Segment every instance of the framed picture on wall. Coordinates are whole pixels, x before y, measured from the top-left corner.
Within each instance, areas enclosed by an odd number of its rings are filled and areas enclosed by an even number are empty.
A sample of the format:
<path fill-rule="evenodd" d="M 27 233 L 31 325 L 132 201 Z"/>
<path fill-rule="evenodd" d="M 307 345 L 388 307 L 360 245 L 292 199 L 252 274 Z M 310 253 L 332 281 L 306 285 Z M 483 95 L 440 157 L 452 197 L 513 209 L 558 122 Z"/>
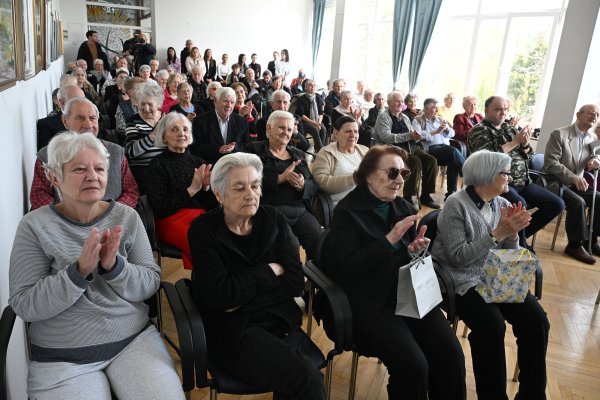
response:
<path fill-rule="evenodd" d="M 21 5 L 22 9 L 22 27 L 23 31 L 21 36 L 23 41 L 23 79 L 28 79 L 36 75 L 35 60 L 34 25 L 33 6 L 33 2 L 29 0 L 22 0 Z"/>
<path fill-rule="evenodd" d="M 3 90 L 14 85 L 17 80 L 17 53 L 15 24 L 17 12 L 14 0 L 0 0 L 0 90 Z"/>
<path fill-rule="evenodd" d="M 45 21 L 45 0 L 33 0 L 33 30 L 34 34 L 33 38 L 35 62 L 35 72 L 36 74 L 45 68 Z"/>
<path fill-rule="evenodd" d="M 52 7 L 52 0 L 46 0 L 45 9 L 44 29 L 45 33 L 45 68 L 49 68 L 50 65 L 53 59 L 52 57 L 53 45 L 53 23 L 54 21 Z"/>

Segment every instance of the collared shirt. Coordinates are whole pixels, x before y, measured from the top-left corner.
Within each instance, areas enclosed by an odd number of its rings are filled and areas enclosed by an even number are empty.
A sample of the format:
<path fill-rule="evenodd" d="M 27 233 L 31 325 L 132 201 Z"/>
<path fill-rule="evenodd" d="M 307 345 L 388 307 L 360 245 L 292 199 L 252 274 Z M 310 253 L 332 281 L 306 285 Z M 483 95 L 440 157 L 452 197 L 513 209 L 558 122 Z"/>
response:
<path fill-rule="evenodd" d="M 224 120 L 219 116 L 218 112 L 215 111 L 217 118 L 219 126 L 223 139 L 224 143 L 227 144 L 227 134 L 228 128 L 229 116 L 228 118 Z"/>
<path fill-rule="evenodd" d="M 431 134 L 434 132 L 441 126 L 441 122 L 440 118 L 436 118 L 432 120 L 423 115 L 421 120 L 421 116 L 417 117 L 413 119 L 412 124 L 413 128 L 423 136 L 429 145 L 450 145 L 449 138 L 454 137 L 455 133 L 453 129 L 449 125 L 446 130 L 440 133 L 436 134 Z M 425 121 L 425 125 L 423 128 L 420 122 Z"/>
<path fill-rule="evenodd" d="M 585 145 L 584 142 L 587 132 L 584 132 L 579 129 L 575 123 L 575 128 L 577 135 L 579 147 L 578 152 L 578 164 L 581 163 L 582 153 L 583 155 L 583 149 Z"/>
<path fill-rule="evenodd" d="M 469 185 L 465 190 L 467 194 L 468 194 L 470 198 L 480 211 L 485 220 L 491 225 L 493 219 L 493 215 L 496 210 L 493 201 L 486 202 L 478 195 L 473 185 Z"/>

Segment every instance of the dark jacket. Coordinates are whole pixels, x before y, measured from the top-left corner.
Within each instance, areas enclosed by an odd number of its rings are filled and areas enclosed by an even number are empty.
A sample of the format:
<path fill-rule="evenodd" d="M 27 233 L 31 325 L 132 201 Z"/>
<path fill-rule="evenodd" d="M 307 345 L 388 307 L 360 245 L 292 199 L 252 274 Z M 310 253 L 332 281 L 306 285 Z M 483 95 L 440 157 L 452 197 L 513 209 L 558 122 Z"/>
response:
<path fill-rule="evenodd" d="M 62 121 L 62 111 L 54 115 L 37 120 L 37 149 L 38 151 L 44 147 L 47 146 L 52 137 L 58 133 L 67 130 Z"/>
<path fill-rule="evenodd" d="M 365 185 L 358 186 L 337 204 L 330 229 L 330 233 L 323 252 L 324 261 L 323 266 L 327 275 L 342 288 L 348 297 L 352 312 L 354 332 L 362 337 L 369 334 L 372 324 L 386 304 L 395 303 L 399 267 L 407 264 L 411 259 L 406 246 L 401 242 L 394 248 L 388 241 L 385 236 L 398 221 L 410 215 L 415 214 L 416 210 L 400 197 L 390 203 L 389 218 L 387 224 L 375 210 L 378 201 Z M 413 226 L 402 239 L 407 243 L 412 242 L 416 236 L 416 230 Z"/>
<path fill-rule="evenodd" d="M 245 151 L 258 155 L 263 163 L 263 176 L 262 183 L 263 197 L 262 201 L 266 204 L 277 206 L 283 205 L 294 206 L 302 205 L 306 206 L 305 202 L 313 197 L 319 189 L 311 173 L 302 151 L 287 145 L 287 150 L 291 156 L 291 161 L 303 160 L 293 171 L 303 175 L 305 181 L 304 190 L 300 192 L 292 188 L 288 182 L 280 184 L 277 183 L 278 177 L 289 165 L 285 165 L 282 161 L 271 153 L 268 147 L 268 141 L 262 141 L 260 142 L 252 142 L 247 147 Z"/>
<path fill-rule="evenodd" d="M 82 59 L 86 60 L 87 64 L 87 71 L 90 71 L 94 69 L 94 60 L 87 44 L 87 41 L 84 41 L 79 47 L 77 55 L 77 60 Z M 101 59 L 104 63 L 105 69 L 110 65 L 108 59 L 106 55 L 98 43 L 95 42 L 98 59 Z"/>
<path fill-rule="evenodd" d="M 257 79 L 261 77 L 262 68 L 260 64 L 256 63 L 251 63 L 247 66 L 255 71 L 255 76 Z"/>
<path fill-rule="evenodd" d="M 253 230 L 258 246 L 254 250 L 252 258 L 248 259 L 239 248 L 224 222 L 224 214 L 222 208 L 215 209 L 199 217 L 191 224 L 188 233 L 193 262 L 192 283 L 192 296 L 202 315 L 207 335 L 208 347 L 219 356 L 236 357 L 239 346 L 239 341 L 250 318 L 257 315 L 261 320 L 273 316 L 287 324 L 290 329 L 301 326 L 302 314 L 294 300 L 294 296 L 299 296 L 304 286 L 304 282 L 297 241 L 293 238 L 284 216 L 275 209 L 267 206 L 261 206 L 253 218 Z M 267 263 L 274 262 L 281 264 L 286 272 L 277 277 Z M 238 307 L 234 312 L 226 311 Z"/>
<path fill-rule="evenodd" d="M 185 62 L 187 57 L 190 56 L 190 50 L 187 49 L 187 47 L 185 47 L 181 50 L 180 54 L 181 72 L 183 73 L 188 73 Z M 190 73 L 192 72 L 190 71 L 189 71 Z"/>
<path fill-rule="evenodd" d="M 226 141 L 223 140 L 217 117 L 216 111 L 209 111 L 198 116 L 194 119 L 192 133 L 193 131 L 193 141 L 189 148 L 191 153 L 204 159 L 213 165 L 223 154 L 219 153 L 219 147 L 232 142 L 236 142 L 234 152 L 244 151 L 244 149 L 250 140 L 249 125 L 245 118 L 232 113 L 229 117 L 228 127 Z"/>
<path fill-rule="evenodd" d="M 296 115 L 300 116 L 300 117 L 304 115 L 310 118 L 310 108 L 311 102 L 308 96 L 305 94 L 298 97 L 297 104 L 295 112 Z M 322 98 L 319 94 L 315 94 L 316 103 L 317 103 L 318 114 L 323 116 L 324 108 L 324 103 Z"/>
<path fill-rule="evenodd" d="M 204 80 L 207 84 L 208 83 L 215 80 L 216 79 L 217 71 L 216 60 L 212 59 L 207 62 L 206 60 L 203 60 L 204 64 L 205 64 L 206 72 L 204 76 Z"/>
<path fill-rule="evenodd" d="M 302 122 L 298 116 L 294 115 L 295 120 L 297 123 L 298 134 L 292 136 L 292 138 L 289 144 L 305 152 L 310 148 L 310 144 L 307 139 L 306 139 Z M 268 119 L 268 115 L 262 118 L 261 118 L 256 121 L 256 135 L 257 133 L 256 141 L 263 141 L 267 140 L 266 133 L 266 126 Z M 293 141 L 298 143 L 292 143 Z"/>

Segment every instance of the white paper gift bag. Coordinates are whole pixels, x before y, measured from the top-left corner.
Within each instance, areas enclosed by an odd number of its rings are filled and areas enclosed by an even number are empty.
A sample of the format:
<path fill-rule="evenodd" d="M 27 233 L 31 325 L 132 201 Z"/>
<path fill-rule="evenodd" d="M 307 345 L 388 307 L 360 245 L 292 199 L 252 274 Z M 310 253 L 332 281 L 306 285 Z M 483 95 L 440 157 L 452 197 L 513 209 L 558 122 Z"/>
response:
<path fill-rule="evenodd" d="M 443 301 L 437 277 L 434 270 L 431 256 L 414 258 L 409 264 L 399 268 L 397 296 L 397 302 L 395 314 L 419 319 L 423 317 L 439 304 Z"/>

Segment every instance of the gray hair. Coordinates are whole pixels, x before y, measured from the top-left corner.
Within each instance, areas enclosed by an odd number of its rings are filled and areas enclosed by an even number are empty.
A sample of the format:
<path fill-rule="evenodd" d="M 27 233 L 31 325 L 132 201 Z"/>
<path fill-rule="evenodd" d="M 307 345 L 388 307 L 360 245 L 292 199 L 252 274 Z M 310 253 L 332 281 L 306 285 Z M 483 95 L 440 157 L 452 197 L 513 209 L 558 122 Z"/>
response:
<path fill-rule="evenodd" d="M 63 178 L 63 166 L 77 156 L 83 149 L 89 149 L 96 152 L 102 159 L 105 164 L 105 170 L 108 171 L 109 167 L 109 152 L 102 142 L 91 133 L 84 133 L 80 134 L 70 131 L 59 134 L 53 137 L 48 146 L 48 160 L 43 166 L 47 177 L 50 181 L 50 174 L 54 175 L 61 182 Z"/>
<path fill-rule="evenodd" d="M 215 97 L 216 97 L 216 101 L 220 101 L 222 97 L 226 96 L 233 97 L 234 101 L 236 98 L 236 94 L 234 90 L 232 88 L 228 87 L 222 87 L 217 90 Z"/>
<path fill-rule="evenodd" d="M 96 64 L 100 64 L 104 65 L 104 63 L 102 59 L 98 59 L 94 60 L 94 67 Z"/>
<path fill-rule="evenodd" d="M 151 71 L 151 67 L 149 65 L 145 64 L 141 66 L 140 65 L 139 72 L 145 71 L 148 70 L 146 71 Z"/>
<path fill-rule="evenodd" d="M 73 70 L 72 74 L 75 75 L 79 72 L 82 72 L 84 76 L 86 79 L 87 81 L 87 74 L 86 70 L 80 67 L 77 67 L 77 68 Z"/>
<path fill-rule="evenodd" d="M 275 120 L 281 119 L 285 119 L 294 121 L 294 118 L 292 114 L 286 111 L 278 110 L 271 112 L 267 121 L 267 125 L 271 125 Z"/>
<path fill-rule="evenodd" d="M 462 103 L 463 107 L 463 109 L 466 103 L 471 101 L 474 100 L 478 102 L 478 98 L 476 96 L 468 95 L 466 96 L 464 96 L 463 99 Z"/>
<path fill-rule="evenodd" d="M 353 94 L 352 96 L 352 91 L 348 90 L 343 90 L 340 94 L 340 99 L 345 96 L 347 95 L 350 96 L 350 100 L 352 100 Z"/>
<path fill-rule="evenodd" d="M 189 138 L 188 147 L 193 141 L 192 128 L 192 124 L 188 118 L 183 114 L 174 111 L 162 117 L 158 123 L 155 128 L 157 133 L 156 137 L 154 141 L 154 146 L 158 148 L 165 148 L 168 146 L 165 142 L 164 137 L 167 131 L 172 124 L 178 121 L 183 121 L 185 125 L 189 130 Z"/>
<path fill-rule="evenodd" d="M 412 101 L 416 102 L 418 97 L 417 96 L 417 95 L 413 93 L 410 93 L 405 96 L 404 101 L 406 104 L 410 101 Z"/>
<path fill-rule="evenodd" d="M 157 81 L 163 78 L 167 78 L 169 77 L 169 73 L 166 69 L 162 69 L 158 71 L 157 71 L 155 75 L 155 77 Z"/>
<path fill-rule="evenodd" d="M 75 97 L 69 100 L 68 100 L 65 106 L 63 111 L 63 115 L 66 119 L 70 117 L 71 109 L 72 108 L 74 104 L 88 104 L 92 106 L 95 112 L 97 118 L 99 118 L 99 111 L 96 105 L 91 101 L 85 97 Z"/>
<path fill-rule="evenodd" d="M 404 95 L 403 92 L 396 90 L 397 91 L 393 91 L 389 93 L 388 92 L 387 98 L 387 102 L 390 103 L 392 102 L 395 95 L 400 95 L 400 97 L 404 99 Z"/>
<path fill-rule="evenodd" d="M 214 87 L 222 88 L 221 87 L 223 86 L 219 83 L 221 82 L 211 81 L 207 86 L 206 93 L 208 97 L 209 95 L 209 91 Z"/>
<path fill-rule="evenodd" d="M 161 109 L 164 101 L 164 93 L 163 88 L 159 85 L 149 83 L 145 83 L 140 89 L 137 96 L 140 101 L 146 98 L 153 98 L 156 102 L 158 108 Z"/>
<path fill-rule="evenodd" d="M 225 155 L 218 160 L 212 169 L 210 181 L 212 191 L 216 194 L 217 190 L 224 197 L 229 185 L 229 175 L 232 169 L 239 168 L 253 167 L 256 171 L 259 179 L 262 183 L 262 177 L 263 165 L 259 157 L 254 154 L 238 152 Z"/>
<path fill-rule="evenodd" d="M 287 100 L 290 100 L 291 98 L 290 94 L 285 91 L 286 90 L 279 89 L 272 93 L 271 102 L 275 101 L 275 97 L 283 96 L 287 98 Z"/>
<path fill-rule="evenodd" d="M 74 76 L 74 75 L 69 74 L 65 74 L 60 78 L 59 85 L 60 87 L 70 85 L 76 85 L 77 83 L 76 79 Z"/>
<path fill-rule="evenodd" d="M 497 175 L 504 169 L 510 167 L 511 163 L 511 158 L 508 154 L 497 152 L 493 152 L 486 150 L 479 150 L 468 157 L 463 166 L 463 180 L 465 185 L 472 185 L 483 186 L 493 183 Z"/>
<path fill-rule="evenodd" d="M 81 91 L 81 87 L 80 89 L 77 85 L 64 85 L 66 86 L 61 86 L 58 90 L 57 95 L 57 99 L 66 103 L 69 99 L 69 93 L 73 90 L 77 89 L 77 90 Z"/>
<path fill-rule="evenodd" d="M 179 84 L 178 85 L 176 89 L 177 91 L 178 92 L 183 89 L 187 87 L 189 87 L 192 91 L 193 93 L 193 88 L 191 84 L 187 82 L 184 81 Z"/>

